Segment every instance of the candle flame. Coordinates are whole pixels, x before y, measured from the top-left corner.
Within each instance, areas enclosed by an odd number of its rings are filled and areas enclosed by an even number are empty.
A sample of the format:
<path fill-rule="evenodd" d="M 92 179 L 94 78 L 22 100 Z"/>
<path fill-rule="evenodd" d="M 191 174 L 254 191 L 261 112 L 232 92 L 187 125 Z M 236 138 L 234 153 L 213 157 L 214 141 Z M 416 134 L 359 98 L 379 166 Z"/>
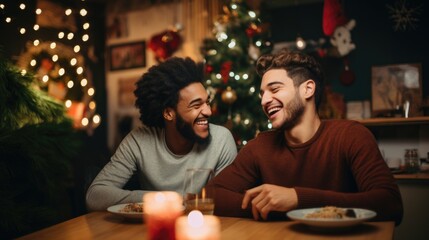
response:
<path fill-rule="evenodd" d="M 205 199 L 206 197 L 206 190 L 204 187 L 202 190 L 202 199 Z"/>
<path fill-rule="evenodd" d="M 164 194 L 160 192 L 157 192 L 155 196 L 155 201 L 161 203 L 166 201 L 166 198 Z"/>
<path fill-rule="evenodd" d="M 200 211 L 196 210 L 192 210 L 188 215 L 188 224 L 193 227 L 197 228 L 202 226 L 204 223 L 204 219 L 203 215 Z"/>

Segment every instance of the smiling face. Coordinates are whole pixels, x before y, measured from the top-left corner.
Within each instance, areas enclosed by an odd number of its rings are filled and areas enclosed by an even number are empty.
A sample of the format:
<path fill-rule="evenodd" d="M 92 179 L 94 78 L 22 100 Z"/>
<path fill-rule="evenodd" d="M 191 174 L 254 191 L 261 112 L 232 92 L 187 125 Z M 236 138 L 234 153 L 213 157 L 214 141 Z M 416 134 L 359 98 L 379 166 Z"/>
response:
<path fill-rule="evenodd" d="M 202 143 L 208 141 L 209 137 L 209 125 L 208 118 L 212 115 L 210 104 L 210 100 L 208 96 L 207 92 L 201 83 L 193 83 L 180 90 L 179 99 L 177 106 L 177 110 L 176 128 L 186 139 Z"/>
<path fill-rule="evenodd" d="M 286 70 L 282 69 L 273 69 L 266 72 L 263 76 L 260 89 L 261 99 L 261 103 L 263 110 L 268 117 L 275 129 L 289 129 L 295 126 L 299 121 L 304 111 L 304 106 L 297 87 L 295 87 L 292 79 L 288 77 Z"/>

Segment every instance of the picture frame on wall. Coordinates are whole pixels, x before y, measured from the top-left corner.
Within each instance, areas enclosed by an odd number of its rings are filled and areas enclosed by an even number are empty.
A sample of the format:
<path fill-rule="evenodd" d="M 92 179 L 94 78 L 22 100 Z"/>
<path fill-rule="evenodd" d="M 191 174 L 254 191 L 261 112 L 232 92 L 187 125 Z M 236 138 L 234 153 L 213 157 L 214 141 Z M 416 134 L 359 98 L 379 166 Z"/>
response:
<path fill-rule="evenodd" d="M 421 63 L 406 63 L 404 64 L 398 64 L 377 66 L 373 66 L 371 71 L 371 91 L 372 99 L 371 103 L 372 113 L 372 117 L 402 117 L 419 116 L 422 102 L 422 82 Z"/>
<path fill-rule="evenodd" d="M 139 42 L 134 42 L 115 45 L 109 46 L 109 51 L 110 69 L 111 71 L 120 70 L 130 69 L 134 68 L 145 67 L 146 65 L 146 45 L 145 41 L 137 41 Z"/>

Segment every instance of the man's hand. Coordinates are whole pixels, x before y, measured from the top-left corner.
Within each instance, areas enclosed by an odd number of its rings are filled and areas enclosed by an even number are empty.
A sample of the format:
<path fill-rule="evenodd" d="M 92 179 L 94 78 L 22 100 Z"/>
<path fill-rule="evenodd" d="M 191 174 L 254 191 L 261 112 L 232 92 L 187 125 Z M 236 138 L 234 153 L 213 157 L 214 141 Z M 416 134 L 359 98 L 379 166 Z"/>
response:
<path fill-rule="evenodd" d="M 297 207 L 298 200 L 297 199 L 297 195 L 295 189 L 291 188 L 282 187 L 274 185 L 268 184 L 264 184 L 257 187 L 247 190 L 243 199 L 242 204 L 242 209 L 246 209 L 250 201 L 252 205 L 252 213 L 255 220 L 259 220 L 260 217 L 266 221 L 269 211 L 288 211 Z"/>

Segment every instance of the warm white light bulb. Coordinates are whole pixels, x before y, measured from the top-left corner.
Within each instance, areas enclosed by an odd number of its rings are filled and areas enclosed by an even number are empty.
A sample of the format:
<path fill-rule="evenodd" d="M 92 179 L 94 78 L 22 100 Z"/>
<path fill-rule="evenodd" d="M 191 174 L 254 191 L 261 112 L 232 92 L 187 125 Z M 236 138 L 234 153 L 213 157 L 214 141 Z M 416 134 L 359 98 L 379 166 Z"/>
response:
<path fill-rule="evenodd" d="M 228 45 L 229 48 L 234 48 L 236 46 L 236 42 L 235 39 L 232 39 L 230 43 Z"/>
<path fill-rule="evenodd" d="M 77 75 L 78 74 L 82 74 L 83 72 L 83 68 L 82 67 L 78 67 L 76 70 Z"/>
<path fill-rule="evenodd" d="M 86 126 L 90 123 L 89 122 L 88 118 L 84 117 L 85 118 L 82 118 L 81 122 L 82 126 Z"/>
<path fill-rule="evenodd" d="M 94 110 L 96 108 L 96 104 L 95 101 L 91 101 L 89 104 L 89 108 L 92 110 Z"/>
<path fill-rule="evenodd" d="M 40 8 L 37 8 L 35 11 L 36 14 L 39 15 L 43 12 L 42 11 Z"/>
<path fill-rule="evenodd" d="M 81 86 L 84 87 L 88 84 L 88 82 L 86 78 L 83 78 L 80 83 L 81 83 Z"/>
<path fill-rule="evenodd" d="M 99 115 L 94 115 L 93 120 L 94 123 L 96 124 L 100 123 L 101 119 Z"/>
<path fill-rule="evenodd" d="M 90 101 L 92 102 L 89 102 L 88 107 L 89 105 L 89 109 L 94 110 L 97 104 L 96 105 L 94 101 Z"/>
<path fill-rule="evenodd" d="M 296 42 L 296 44 L 297 48 L 301 50 L 305 48 L 306 47 L 306 43 L 302 37 L 297 37 Z"/>
<path fill-rule="evenodd" d="M 33 28 L 35 31 L 39 30 L 40 26 L 37 24 L 36 23 L 33 27 Z"/>
<path fill-rule="evenodd" d="M 79 45 L 75 45 L 73 49 L 75 53 L 78 53 L 80 50 L 80 46 Z"/>
<path fill-rule="evenodd" d="M 23 3 L 21 3 L 20 6 L 19 6 L 21 10 L 24 10 L 26 7 L 27 6 Z"/>
<path fill-rule="evenodd" d="M 66 100 L 65 102 L 65 106 L 68 108 L 70 108 L 72 104 L 72 101 L 70 100 Z"/>
<path fill-rule="evenodd" d="M 87 90 L 89 96 L 93 96 L 95 92 L 94 88 L 89 88 L 88 91 Z"/>
<path fill-rule="evenodd" d="M 72 66 L 76 65 L 77 61 L 77 59 L 76 58 L 72 58 L 70 61 L 71 66 Z"/>
<path fill-rule="evenodd" d="M 25 34 L 26 30 L 25 28 L 21 28 L 20 31 L 21 34 Z"/>
<path fill-rule="evenodd" d="M 72 12 L 72 10 L 70 9 L 66 9 L 65 12 L 65 13 L 68 17 Z"/>
<path fill-rule="evenodd" d="M 85 9 L 81 9 L 80 12 L 81 17 L 82 16 L 86 16 L 87 14 L 87 10 Z"/>

